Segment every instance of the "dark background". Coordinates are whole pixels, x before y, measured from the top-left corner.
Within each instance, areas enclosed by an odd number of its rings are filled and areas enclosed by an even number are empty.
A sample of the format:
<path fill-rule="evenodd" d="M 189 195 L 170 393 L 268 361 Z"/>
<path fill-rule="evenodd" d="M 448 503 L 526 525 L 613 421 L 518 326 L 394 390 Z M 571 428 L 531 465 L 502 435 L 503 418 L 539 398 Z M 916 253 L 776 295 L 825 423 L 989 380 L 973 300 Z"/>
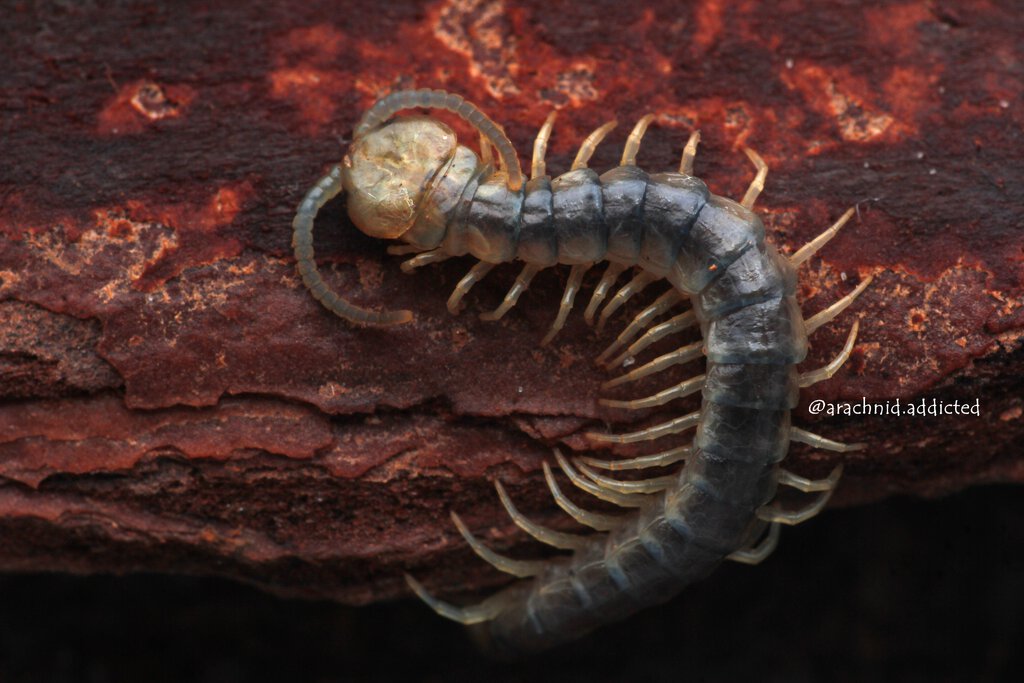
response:
<path fill-rule="evenodd" d="M 988 681 L 1019 680 L 1024 668 L 1024 502 L 1017 487 L 981 487 L 937 501 L 897 499 L 873 506 L 830 511 L 815 522 L 786 532 L 776 555 L 758 568 L 729 564 L 670 603 L 611 626 L 586 639 L 525 662 L 495 663 L 479 656 L 458 625 L 439 619 L 419 602 L 405 601 L 356 609 L 330 603 L 279 599 L 226 580 L 146 575 L 83 578 L 59 575 L 7 575 L 0 580 L 0 682 L 81 681 L 350 681 L 678 681 Z"/>

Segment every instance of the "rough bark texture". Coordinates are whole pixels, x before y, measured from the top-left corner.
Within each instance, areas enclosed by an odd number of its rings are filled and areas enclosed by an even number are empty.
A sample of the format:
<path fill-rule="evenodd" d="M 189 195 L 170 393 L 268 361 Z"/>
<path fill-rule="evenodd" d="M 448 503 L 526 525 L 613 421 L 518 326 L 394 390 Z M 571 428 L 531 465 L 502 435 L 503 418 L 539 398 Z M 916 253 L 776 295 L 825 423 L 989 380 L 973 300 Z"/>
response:
<path fill-rule="evenodd" d="M 598 408 L 594 400 L 605 377 L 591 362 L 604 343 L 576 314 L 551 350 L 536 346 L 555 312 L 566 272 L 543 273 L 515 310 L 498 324 L 481 323 L 473 313 L 495 305 L 516 271 L 504 268 L 474 290 L 466 315 L 449 317 L 444 299 L 469 262 L 449 262 L 405 277 L 381 244 L 354 231 L 337 201 L 318 220 L 317 254 L 330 282 L 364 306 L 413 309 L 415 323 L 392 329 L 356 329 L 321 309 L 298 281 L 289 245 L 292 211 L 308 186 L 341 155 L 356 118 L 380 95 L 400 87 L 438 87 L 462 93 L 503 124 L 525 159 L 536 129 L 553 107 L 561 111 L 547 160 L 554 173 L 566 169 L 585 134 L 612 116 L 625 124 L 596 152 L 594 167 L 614 166 L 629 124 L 648 111 L 661 115 L 640 149 L 645 168 L 673 169 L 688 131 L 702 129 L 697 171 L 719 195 L 741 196 L 752 173 L 738 146 L 757 148 L 772 167 L 760 206 L 773 241 L 792 251 L 856 203 L 860 214 L 800 275 L 805 310 L 813 313 L 849 291 L 851 282 L 873 273 L 875 281 L 850 313 L 815 335 L 808 367 L 821 365 L 837 351 L 855 314 L 862 332 L 853 358 L 836 378 L 806 391 L 796 424 L 869 447 L 848 456 L 837 505 L 864 504 L 899 492 L 933 496 L 977 483 L 1024 481 L 1022 400 L 1024 305 L 1021 16 L 1012 3 L 909 2 L 889 5 L 721 2 L 628 4 L 449 1 L 389 4 L 371 13 L 327 2 L 196 3 L 176 9 L 129 4 L 99 9 L 15 3 L 4 13 L 0 105 L 0 568 L 21 570 L 156 571 L 227 575 L 285 593 L 361 603 L 404 593 L 401 572 L 414 571 L 431 586 L 477 588 L 500 580 L 461 544 L 445 513 L 456 508 L 497 547 L 525 544 L 501 511 L 489 480 L 501 476 L 524 511 L 557 525 L 539 470 L 553 445 L 582 451 L 586 429 L 637 417 Z M 979 400 L 981 416 L 820 418 L 805 411 L 815 398 L 836 401 Z M 838 459 L 796 446 L 790 469 L 819 475 Z"/>

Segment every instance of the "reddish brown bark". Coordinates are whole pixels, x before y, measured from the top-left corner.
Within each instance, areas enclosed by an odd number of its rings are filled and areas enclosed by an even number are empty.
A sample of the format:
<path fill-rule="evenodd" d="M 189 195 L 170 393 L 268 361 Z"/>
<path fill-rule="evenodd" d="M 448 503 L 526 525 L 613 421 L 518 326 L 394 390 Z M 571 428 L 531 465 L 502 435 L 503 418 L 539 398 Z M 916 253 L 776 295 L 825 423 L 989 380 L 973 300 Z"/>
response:
<path fill-rule="evenodd" d="M 468 1 L 389 5 L 371 16 L 321 3 L 259 2 L 182 10 L 124 7 L 99 11 L 17 5 L 7 16 L 0 89 L 0 533 L 0 566 L 10 568 L 218 573 L 288 592 L 362 602 L 400 593 L 402 570 L 469 587 L 496 580 L 458 541 L 445 512 L 457 508 L 498 547 L 523 541 L 500 511 L 489 480 L 500 476 L 537 520 L 556 520 L 539 471 L 553 444 L 583 450 L 585 429 L 629 417 L 595 405 L 602 374 L 590 361 L 608 340 L 584 326 L 577 311 L 553 349 L 536 346 L 556 309 L 565 274 L 542 274 L 514 311 L 499 324 L 480 323 L 473 313 L 493 306 L 511 281 L 511 266 L 476 287 L 465 315 L 449 317 L 444 300 L 469 263 L 451 262 L 405 277 L 381 244 L 356 233 L 335 201 L 318 220 L 317 254 L 330 282 L 364 306 L 412 308 L 414 324 L 392 329 L 356 329 L 321 309 L 300 284 L 288 246 L 293 208 L 316 177 L 340 157 L 355 120 L 378 96 L 398 87 L 438 87 L 460 92 L 500 121 L 523 153 L 549 110 L 561 110 L 548 158 L 553 173 L 566 169 L 584 135 L 613 115 L 627 126 L 648 110 L 662 115 L 642 146 L 640 163 L 655 170 L 673 168 L 690 129 L 704 132 L 696 167 L 717 194 L 740 196 L 752 173 L 738 146 L 757 148 L 772 168 L 760 205 L 772 240 L 792 251 L 854 203 L 860 214 L 800 277 L 806 312 L 822 309 L 869 273 L 876 278 L 854 310 L 815 336 L 809 367 L 823 363 L 838 349 L 855 314 L 863 321 L 855 357 L 835 379 L 807 390 L 796 424 L 869 447 L 849 456 L 838 504 L 865 503 L 900 491 L 932 496 L 982 481 L 1024 481 L 1021 338 L 1024 322 L 1021 17 L 1008 3 L 975 4 L 969 13 L 942 3 L 911 2 L 885 7 L 704 2 L 689 7 Z M 816 418 L 805 411 L 809 400 L 856 401 L 979 400 L 981 416 Z M 817 475 L 838 459 L 794 446 L 791 469 Z M 594 167 L 614 166 L 626 132 L 620 129 L 596 152 Z"/>

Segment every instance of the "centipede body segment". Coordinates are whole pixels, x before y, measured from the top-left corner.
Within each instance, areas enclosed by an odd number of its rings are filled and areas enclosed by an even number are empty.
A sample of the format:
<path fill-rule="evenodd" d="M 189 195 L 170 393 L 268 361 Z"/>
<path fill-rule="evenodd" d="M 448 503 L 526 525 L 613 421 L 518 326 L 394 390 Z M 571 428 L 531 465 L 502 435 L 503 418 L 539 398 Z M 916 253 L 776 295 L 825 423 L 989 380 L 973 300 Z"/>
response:
<path fill-rule="evenodd" d="M 522 579 L 476 605 L 456 606 L 437 599 L 412 577 L 406 577 L 413 590 L 439 614 L 471 626 L 493 651 L 511 656 L 545 649 L 671 597 L 726 559 L 754 565 L 766 558 L 778 542 L 780 525 L 800 523 L 820 512 L 838 483 L 840 467 L 824 480 L 810 480 L 780 468 L 792 440 L 840 452 L 855 449 L 790 425 L 800 388 L 830 378 L 851 354 L 858 330 L 855 322 L 843 350 L 828 366 L 801 374 L 795 369 L 807 353 L 807 335 L 842 312 L 868 286 L 869 277 L 843 299 L 805 321 L 795 296 L 795 269 L 819 249 L 852 217 L 852 209 L 817 238 L 787 259 L 766 241 L 764 226 L 752 208 L 764 186 L 768 165 L 754 152 L 746 149 L 756 175 L 740 203 L 714 194 L 692 173 L 699 135 L 694 133 L 685 146 L 678 171 L 649 173 L 636 165 L 637 152 L 652 116 L 641 118 L 628 137 L 620 166 L 599 175 L 588 166 L 591 154 L 615 122 L 600 127 L 584 141 L 570 171 L 552 179 L 543 160 L 555 117 L 548 117 L 536 140 L 530 178 L 524 178 L 513 146 L 497 124 L 459 96 L 432 90 L 409 90 L 386 96 L 363 116 L 345 160 L 311 189 L 295 215 L 293 245 L 301 276 L 313 295 L 334 313 L 356 324 L 396 325 L 411 319 L 410 311 L 370 311 L 353 305 L 329 289 L 316 268 L 312 245 L 313 218 L 326 201 L 345 190 L 352 222 L 369 235 L 402 241 L 392 253 L 412 254 L 403 271 L 467 254 L 477 260 L 447 300 L 450 312 L 460 312 L 465 295 L 498 264 L 520 260 L 522 269 L 499 307 L 480 316 L 495 321 L 512 310 L 538 273 L 559 264 L 571 266 L 565 291 L 543 344 L 552 342 L 574 307 L 588 269 L 608 262 L 583 316 L 603 328 L 614 312 L 655 282 L 666 281 L 671 288 L 641 311 L 596 359 L 612 370 L 657 342 L 698 326 L 703 339 L 642 363 L 606 383 L 605 389 L 631 383 L 705 356 L 705 372 L 647 397 L 601 403 L 629 410 L 665 405 L 700 391 L 701 409 L 631 433 L 589 433 L 594 443 L 640 443 L 694 430 L 691 444 L 629 459 L 568 458 L 555 450 L 556 465 L 576 489 L 623 509 L 617 514 L 589 510 L 567 497 L 547 462 L 544 477 L 557 505 L 581 525 L 578 533 L 547 529 L 522 514 L 499 481 L 496 492 L 515 524 L 539 542 L 567 552 L 546 560 L 519 560 L 499 555 L 481 542 L 454 512 L 453 522 L 475 553 L 499 569 Z M 400 111 L 420 107 L 452 111 L 481 132 L 481 156 L 458 143 L 452 129 L 436 119 L 420 116 L 393 117 Z M 774 502 L 779 484 L 816 496 L 804 509 L 784 509 Z M 656 473 L 642 480 L 617 478 L 618 471 L 649 469 Z M 632 268 L 633 277 L 612 294 L 621 277 Z"/>

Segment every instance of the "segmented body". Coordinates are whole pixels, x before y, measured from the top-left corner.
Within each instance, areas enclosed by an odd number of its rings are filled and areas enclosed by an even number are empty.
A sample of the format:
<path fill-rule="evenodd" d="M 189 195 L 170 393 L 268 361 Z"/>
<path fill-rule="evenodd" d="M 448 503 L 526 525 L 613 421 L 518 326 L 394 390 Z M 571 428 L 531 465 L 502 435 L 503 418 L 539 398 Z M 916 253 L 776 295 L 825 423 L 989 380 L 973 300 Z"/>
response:
<path fill-rule="evenodd" d="M 411 267 L 466 254 L 480 260 L 454 293 L 448 307 L 457 312 L 463 294 L 495 264 L 521 260 L 525 268 L 492 320 L 510 309 L 538 270 L 561 264 L 574 266 L 558 318 L 545 342 L 561 327 L 587 267 L 606 260 L 611 264 L 588 310 L 588 320 L 619 272 L 632 266 L 640 273 L 612 299 L 602 318 L 652 280 L 666 280 L 674 288 L 638 317 L 601 357 L 625 347 L 653 319 L 688 297 L 693 309 L 650 330 L 610 364 L 696 322 L 701 326 L 703 346 L 689 345 L 617 380 L 623 383 L 705 354 L 706 373 L 644 400 L 606 402 L 630 409 L 658 405 L 701 390 L 700 411 L 630 435 L 591 435 L 597 441 L 628 442 L 651 440 L 697 427 L 692 446 L 625 462 L 586 461 L 610 470 L 685 463 L 674 473 L 641 482 L 610 481 L 577 460 L 575 467 L 559 455 L 559 465 L 578 487 L 633 511 L 617 516 L 584 512 L 565 499 L 548 470 L 548 482 L 560 505 L 578 520 L 605 533 L 577 535 L 545 529 L 522 518 L 499 483 L 499 493 L 516 522 L 540 540 L 573 552 L 544 561 L 520 561 L 498 556 L 481 545 L 455 517 L 460 530 L 480 555 L 505 571 L 532 579 L 513 585 L 477 606 L 459 608 L 436 600 L 411 578 L 411 586 L 441 614 L 473 625 L 494 650 L 508 654 L 536 651 L 576 637 L 602 624 L 667 599 L 729 557 L 754 564 L 772 551 L 779 523 L 796 523 L 818 512 L 833 488 L 838 475 L 819 481 L 804 480 L 779 468 L 793 438 L 840 451 L 851 448 L 790 427 L 790 410 L 796 405 L 800 386 L 829 377 L 851 351 L 855 330 L 833 367 L 801 377 L 794 367 L 806 356 L 808 331 L 837 315 L 864 286 L 805 325 L 795 294 L 795 266 L 766 242 L 763 223 L 750 209 L 764 179 L 763 169 L 741 204 L 714 194 L 690 171 L 697 137 L 692 138 L 679 172 L 649 174 L 635 165 L 635 152 L 649 117 L 634 129 L 622 165 L 600 175 L 584 165 L 601 135 L 591 136 L 573 170 L 552 179 L 544 173 L 543 152 L 553 119 L 549 119 L 535 149 L 533 178 L 523 184 L 499 137 L 495 143 L 505 162 L 502 172 L 463 146 L 441 153 L 425 152 L 437 167 L 412 179 L 397 178 L 418 192 L 399 236 L 419 255 L 408 262 Z M 362 177 L 380 180 L 380 148 L 404 145 L 400 127 L 421 125 L 420 119 L 398 119 L 383 139 L 361 145 L 306 198 L 296 219 L 295 247 L 300 271 L 316 297 L 338 314 L 357 322 L 399 323 L 407 313 L 372 314 L 352 306 L 326 288 L 312 262 L 312 216 L 343 184 L 355 201 L 355 223 L 375 221 L 359 214 L 363 194 L 379 198 L 380 182 L 361 187 Z M 476 125 L 461 99 L 431 91 L 411 91 L 386 98 L 367 114 L 355 137 L 389 129 L 383 121 L 397 110 L 419 105 L 451 109 Z M 823 494 L 804 511 L 787 512 L 770 505 L 779 482 Z M 842 221 L 793 259 L 798 264 L 836 232 Z M 359 164 L 373 160 L 370 174 Z"/>

